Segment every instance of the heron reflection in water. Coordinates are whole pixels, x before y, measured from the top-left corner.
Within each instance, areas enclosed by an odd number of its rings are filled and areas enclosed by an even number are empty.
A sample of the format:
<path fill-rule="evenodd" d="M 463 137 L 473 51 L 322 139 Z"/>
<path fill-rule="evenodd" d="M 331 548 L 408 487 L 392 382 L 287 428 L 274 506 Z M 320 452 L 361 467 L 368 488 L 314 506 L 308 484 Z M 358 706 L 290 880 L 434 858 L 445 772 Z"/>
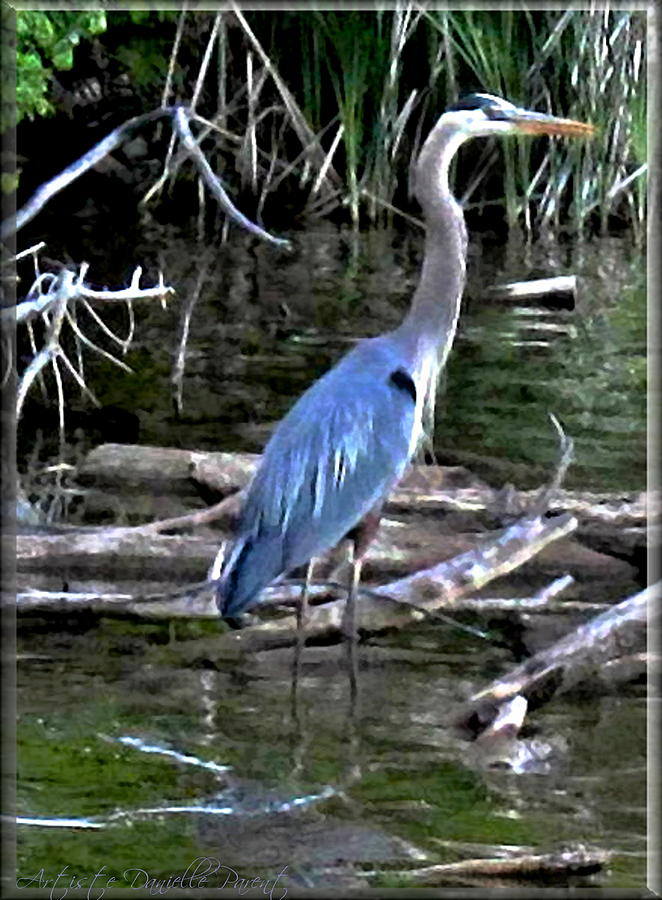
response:
<path fill-rule="evenodd" d="M 244 612 L 258 602 L 261 590 L 277 578 L 308 562 L 307 574 L 298 609 L 297 668 L 303 641 L 303 632 L 313 560 L 347 537 L 352 541 L 352 573 L 342 627 L 352 649 L 356 637 L 355 610 L 363 557 L 378 525 L 383 504 L 405 470 L 423 435 L 424 423 L 431 422 L 437 381 L 454 339 L 465 280 L 467 235 L 462 209 L 449 189 L 449 165 L 462 143 L 473 138 L 509 134 L 587 136 L 594 130 L 588 124 L 521 109 L 497 96 L 474 93 L 443 113 L 422 146 L 415 173 L 415 193 L 425 215 L 426 233 L 422 271 L 409 310 L 400 326 L 386 334 L 362 340 L 302 395 L 275 429 L 247 494 L 232 541 L 226 553 L 215 598 L 222 617 L 237 627 Z M 350 664 L 351 692 L 356 693 L 356 671 Z"/>

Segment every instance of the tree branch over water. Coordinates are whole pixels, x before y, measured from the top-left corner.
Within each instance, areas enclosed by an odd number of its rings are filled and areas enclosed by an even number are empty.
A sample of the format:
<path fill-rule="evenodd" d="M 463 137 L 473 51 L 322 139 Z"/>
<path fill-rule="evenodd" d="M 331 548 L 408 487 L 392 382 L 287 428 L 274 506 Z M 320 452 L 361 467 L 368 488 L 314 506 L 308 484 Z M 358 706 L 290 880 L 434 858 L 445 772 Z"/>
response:
<path fill-rule="evenodd" d="M 39 275 L 32 286 L 26 299 L 16 306 L 2 311 L 3 319 L 15 315 L 17 322 L 28 322 L 39 315 L 43 318 L 46 328 L 46 337 L 43 347 L 33 358 L 23 373 L 18 386 L 16 405 L 16 417 L 20 418 L 25 399 L 33 382 L 48 363 L 62 361 L 81 388 L 94 400 L 93 396 L 85 384 L 82 372 L 77 370 L 63 351 L 60 335 L 65 321 L 69 323 L 75 334 L 76 339 L 122 368 L 130 371 L 127 365 L 94 343 L 83 334 L 69 308 L 77 301 L 93 301 L 129 302 L 136 299 L 163 299 L 175 290 L 164 284 L 162 274 L 156 287 L 139 288 L 142 269 L 138 266 L 134 271 L 130 286 L 112 291 L 107 290 L 99 291 L 86 286 L 84 279 L 89 268 L 88 263 L 83 263 L 78 273 L 65 268 L 57 276 L 50 273 Z M 126 351 L 131 341 L 118 338 L 103 325 L 105 331 Z M 65 411 L 61 408 L 60 415 L 62 420 Z"/>
<path fill-rule="evenodd" d="M 181 106 L 166 106 L 132 118 L 116 128 L 108 135 L 55 177 L 42 185 L 16 214 L 2 223 L 0 234 L 3 240 L 17 232 L 38 214 L 54 196 L 124 143 L 136 130 L 161 118 L 168 117 L 172 119 L 174 131 L 184 146 L 186 155 L 191 156 L 205 183 L 227 216 L 255 236 L 281 247 L 290 247 L 290 241 L 275 237 L 250 220 L 235 207 L 196 142 L 190 128 L 190 122 L 197 119 L 190 108 Z"/>

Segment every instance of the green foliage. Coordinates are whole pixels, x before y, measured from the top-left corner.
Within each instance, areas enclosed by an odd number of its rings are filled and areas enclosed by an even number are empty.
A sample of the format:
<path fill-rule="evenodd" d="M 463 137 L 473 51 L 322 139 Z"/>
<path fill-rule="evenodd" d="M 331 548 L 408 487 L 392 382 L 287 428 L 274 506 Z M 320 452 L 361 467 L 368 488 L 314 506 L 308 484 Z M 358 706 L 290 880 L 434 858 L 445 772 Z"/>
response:
<path fill-rule="evenodd" d="M 73 66 L 74 50 L 81 40 L 104 32 L 107 26 L 106 13 L 102 10 L 67 12 L 55 12 L 20 10 L 16 12 L 16 108 L 12 122 L 3 106 L 3 119 L 0 127 L 2 131 L 26 117 L 32 119 L 37 115 L 44 116 L 54 112 L 49 95 L 49 81 L 53 70 L 68 70 Z"/>
<path fill-rule="evenodd" d="M 321 27 L 321 33 L 326 39 L 326 51 L 323 55 L 336 98 L 340 120 L 343 126 L 350 208 L 354 223 L 358 225 L 359 211 L 359 171 L 365 164 L 363 148 L 371 145 L 364 137 L 364 129 L 369 123 L 365 114 L 366 98 L 373 98 L 379 89 L 374 76 L 381 78 L 387 57 L 388 42 L 384 40 L 381 28 L 382 16 L 371 13 L 350 13 L 327 11 L 316 15 Z"/>
<path fill-rule="evenodd" d="M 105 47 L 107 55 L 117 61 L 127 74 L 132 88 L 147 108 L 159 102 L 165 80 L 175 32 L 174 25 L 180 15 L 179 11 L 135 10 L 128 12 L 111 12 L 108 17 L 108 26 L 112 33 Z M 181 72 L 175 70 L 173 84 L 176 92 L 183 87 L 184 81 Z"/>
<path fill-rule="evenodd" d="M 170 41 L 163 46 L 152 37 L 134 38 L 125 45 L 118 48 L 115 55 L 122 65 L 128 71 L 133 87 L 139 91 L 155 87 L 162 86 L 167 70 L 167 57 Z"/>

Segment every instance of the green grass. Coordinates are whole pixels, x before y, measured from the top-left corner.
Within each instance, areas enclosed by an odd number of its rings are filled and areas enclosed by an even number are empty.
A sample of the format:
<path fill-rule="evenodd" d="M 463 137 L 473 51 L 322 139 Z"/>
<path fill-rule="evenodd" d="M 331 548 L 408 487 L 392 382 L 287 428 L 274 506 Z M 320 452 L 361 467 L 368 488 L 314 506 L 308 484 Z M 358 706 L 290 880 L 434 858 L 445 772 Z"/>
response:
<path fill-rule="evenodd" d="M 283 14 L 284 25 L 273 27 L 267 53 L 295 96 L 303 98 L 302 107 L 313 129 L 322 130 L 335 118 L 344 128 L 332 162 L 344 179 L 344 190 L 336 203 L 349 206 L 351 222 L 378 221 L 394 206 L 407 207 L 405 192 L 409 162 L 437 117 L 457 95 L 480 88 L 530 107 L 593 122 L 599 133 L 594 141 L 547 141 L 515 140 L 490 143 L 461 158 L 462 174 L 458 189 L 466 204 L 502 203 L 509 227 L 521 226 L 529 235 L 569 230 L 575 233 L 605 231 L 616 225 L 630 227 L 638 240 L 644 237 L 646 137 L 645 56 L 645 13 L 618 11 L 423 11 L 412 4 L 390 12 L 368 13 L 336 12 Z M 301 39 L 302 63 L 290 43 L 284 53 L 280 35 L 285 34 L 295 16 Z M 334 128 L 322 142 L 328 151 Z"/>

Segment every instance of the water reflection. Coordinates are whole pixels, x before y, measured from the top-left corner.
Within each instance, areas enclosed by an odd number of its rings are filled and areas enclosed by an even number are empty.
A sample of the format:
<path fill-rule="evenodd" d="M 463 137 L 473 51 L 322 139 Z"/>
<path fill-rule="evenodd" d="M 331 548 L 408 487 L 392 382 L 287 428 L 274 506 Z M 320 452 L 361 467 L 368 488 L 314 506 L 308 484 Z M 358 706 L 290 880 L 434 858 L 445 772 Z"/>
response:
<path fill-rule="evenodd" d="M 421 249 L 420 236 L 379 230 L 359 237 L 316 222 L 315 228 L 295 235 L 296 252 L 288 255 L 238 235 L 221 248 L 200 248 L 172 232 L 160 235 L 158 263 L 179 294 L 165 314 L 159 307 L 137 309 L 137 341 L 127 360 L 137 374 L 129 376 L 97 360 L 89 362 L 90 379 L 102 403 L 138 413 L 142 442 L 193 448 L 260 451 L 271 427 L 315 378 L 331 366 L 357 337 L 373 335 L 396 326 L 406 310 L 418 277 Z M 493 480 L 540 483 L 542 472 L 553 464 L 556 437 L 548 425 L 547 412 L 556 412 L 575 441 L 578 457 L 568 476 L 569 484 L 590 489 L 639 490 L 645 485 L 646 321 L 644 270 L 640 254 L 626 240 L 604 239 L 587 244 L 522 245 L 514 242 L 502 248 L 474 242 L 469 257 L 469 279 L 456 342 L 441 386 L 435 438 L 436 453 L 449 461 L 471 461 L 472 455 L 504 462 L 504 475 L 493 465 Z M 569 274 L 579 277 L 576 309 L 557 308 L 555 297 L 513 303 L 489 298 L 489 289 L 498 283 Z M 209 269 L 190 323 L 183 391 L 184 413 L 179 421 L 173 414 L 171 374 L 178 341 L 180 311 L 193 291 L 203 262 Z M 154 236 L 132 248 L 132 259 L 144 262 L 155 257 Z M 527 463 L 530 477 L 511 479 L 507 463 Z"/>
<path fill-rule="evenodd" d="M 210 854 L 235 867 L 288 867 L 289 874 L 304 873 L 316 886 L 329 885 L 329 871 L 348 874 L 360 860 L 379 873 L 420 863 L 464 859 L 467 845 L 548 848 L 575 841 L 615 849 L 616 869 L 605 883 L 610 886 L 642 884 L 641 855 L 645 844 L 645 704 L 632 697 L 558 701 L 533 717 L 540 739 L 561 749 L 545 775 L 474 766 L 464 743 L 458 743 L 446 721 L 459 697 L 505 662 L 503 650 L 428 626 L 373 640 L 360 648 L 362 711 L 356 722 L 348 721 L 346 676 L 336 647 L 309 647 L 303 657 L 299 724 L 290 718 L 291 649 L 266 651 L 214 672 L 179 667 L 143 622 L 133 630 L 119 622 L 102 622 L 82 635 L 50 630 L 26 634 L 20 641 L 39 653 L 21 661 L 18 678 L 19 786 L 19 872 L 97 869 L 103 862 L 113 874 L 137 866 L 162 879 L 183 870 L 197 857 Z M 53 683 L 58 684 L 57 703 L 53 703 Z"/>

